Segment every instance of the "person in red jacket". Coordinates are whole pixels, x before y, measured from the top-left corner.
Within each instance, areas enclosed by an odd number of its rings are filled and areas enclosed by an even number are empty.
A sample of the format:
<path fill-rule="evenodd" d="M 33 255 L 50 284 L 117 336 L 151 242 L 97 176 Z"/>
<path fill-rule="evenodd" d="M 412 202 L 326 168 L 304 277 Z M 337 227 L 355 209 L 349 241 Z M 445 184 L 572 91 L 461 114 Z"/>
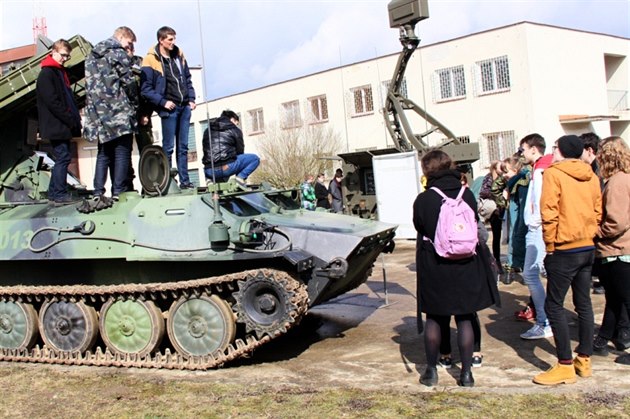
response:
<path fill-rule="evenodd" d="M 69 78 L 64 65 L 71 57 L 72 48 L 66 39 L 60 39 L 53 43 L 51 54 L 43 59 L 36 84 L 36 91 L 40 138 L 50 141 L 55 159 L 55 165 L 52 170 L 48 191 L 48 200 L 57 206 L 72 203 L 78 201 L 68 193 L 67 177 L 68 169 L 71 160 L 70 147 L 70 139 L 81 134 L 81 121 L 77 106 L 74 100 Z"/>

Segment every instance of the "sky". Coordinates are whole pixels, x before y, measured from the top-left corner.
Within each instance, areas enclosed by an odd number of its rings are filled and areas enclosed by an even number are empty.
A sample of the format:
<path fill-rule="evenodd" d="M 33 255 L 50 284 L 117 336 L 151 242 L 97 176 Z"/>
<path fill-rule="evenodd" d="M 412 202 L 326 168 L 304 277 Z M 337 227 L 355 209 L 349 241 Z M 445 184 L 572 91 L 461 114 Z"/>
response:
<path fill-rule="evenodd" d="M 125 1 L 105 0 L 58 1 L 47 0 L 0 0 L 0 50 L 33 43 L 33 17 L 46 17 L 48 37 L 54 40 L 79 34 L 94 44 L 110 37 L 117 26 L 129 26 L 137 35 L 136 54 L 143 55 L 156 43 L 157 28 L 169 25 L 177 31 L 177 45 L 184 51 L 190 66 L 204 66 L 205 86 L 194 86 L 207 101 L 343 65 L 399 52 L 398 30 L 389 27 L 388 0 L 132 0 Z M 429 0 L 429 18 L 417 24 L 416 33 L 421 40 L 421 46 L 523 21 L 527 21 L 630 38 L 630 0 Z"/>

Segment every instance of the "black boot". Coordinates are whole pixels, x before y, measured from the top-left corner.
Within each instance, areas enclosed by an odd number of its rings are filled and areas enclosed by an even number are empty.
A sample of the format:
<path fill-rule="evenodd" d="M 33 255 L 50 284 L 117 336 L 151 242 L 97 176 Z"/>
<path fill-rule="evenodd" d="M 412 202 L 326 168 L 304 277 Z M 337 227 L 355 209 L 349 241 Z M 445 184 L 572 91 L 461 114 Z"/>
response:
<path fill-rule="evenodd" d="M 460 380 L 459 378 L 458 384 L 459 386 L 468 387 L 473 387 L 474 385 L 474 379 L 471 371 L 462 371 L 460 375 Z"/>
<path fill-rule="evenodd" d="M 426 386 L 433 386 L 437 385 L 438 381 L 438 376 L 437 367 L 433 367 L 427 366 L 424 373 L 422 375 L 420 379 L 420 383 Z"/>

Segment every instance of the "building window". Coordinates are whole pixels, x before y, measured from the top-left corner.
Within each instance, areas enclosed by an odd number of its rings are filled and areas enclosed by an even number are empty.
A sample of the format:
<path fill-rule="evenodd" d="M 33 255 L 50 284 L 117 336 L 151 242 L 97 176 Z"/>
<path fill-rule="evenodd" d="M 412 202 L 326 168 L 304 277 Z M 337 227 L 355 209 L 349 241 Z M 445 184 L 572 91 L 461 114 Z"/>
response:
<path fill-rule="evenodd" d="M 281 122 L 282 128 L 293 128 L 300 127 L 302 124 L 300 112 L 299 101 L 295 100 L 290 102 L 283 103 L 281 106 Z"/>
<path fill-rule="evenodd" d="M 189 178 L 191 183 L 196 186 L 200 186 L 201 182 L 198 169 L 189 169 L 188 174 L 189 174 Z"/>
<path fill-rule="evenodd" d="M 259 134 L 264 132 L 264 124 L 263 109 L 260 108 L 247 111 L 247 115 L 248 119 L 247 123 L 249 134 Z"/>
<path fill-rule="evenodd" d="M 501 132 L 488 133 L 482 134 L 482 138 L 480 145 L 481 162 L 483 167 L 488 167 L 493 160 L 502 160 L 513 155 L 516 151 L 516 143 L 514 131 L 503 131 Z"/>
<path fill-rule="evenodd" d="M 388 80 L 386 81 L 382 81 L 381 84 L 381 93 L 382 105 L 381 105 L 384 109 L 390 85 L 392 81 L 393 80 Z M 400 86 L 400 93 L 402 97 L 407 98 L 408 98 L 407 85 L 406 78 L 403 78 L 403 79 Z"/>
<path fill-rule="evenodd" d="M 353 112 L 352 116 L 359 116 L 368 114 L 372 113 L 374 109 L 373 100 L 372 90 L 371 85 L 363 86 L 351 89 L 351 93 L 353 98 L 353 106 L 352 108 Z"/>
<path fill-rule="evenodd" d="M 501 57 L 495 58 L 478 62 L 475 65 L 476 93 L 479 95 L 509 91 L 511 86 L 509 70 L 509 64 L 507 56 L 503 56 Z"/>
<path fill-rule="evenodd" d="M 328 116 L 327 99 L 325 94 L 320 96 L 308 98 L 309 110 L 309 121 L 312 123 L 324 122 L 328 121 Z"/>
<path fill-rule="evenodd" d="M 435 102 L 439 102 L 457 99 L 465 98 L 466 94 L 466 89 L 464 71 L 464 66 L 456 66 L 437 70 L 433 75 L 433 90 Z"/>
<path fill-rule="evenodd" d="M 188 149 L 187 162 L 197 162 L 197 148 L 195 128 L 194 123 L 191 123 L 189 127 L 188 140 Z"/>

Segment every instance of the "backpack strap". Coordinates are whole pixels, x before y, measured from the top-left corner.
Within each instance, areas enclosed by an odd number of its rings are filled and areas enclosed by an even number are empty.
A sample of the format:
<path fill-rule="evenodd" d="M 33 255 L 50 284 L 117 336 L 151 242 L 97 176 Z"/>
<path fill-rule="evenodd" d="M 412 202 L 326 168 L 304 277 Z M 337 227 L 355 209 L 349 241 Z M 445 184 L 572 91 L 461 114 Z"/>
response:
<path fill-rule="evenodd" d="M 439 194 L 443 199 L 447 199 L 448 198 L 439 188 L 435 187 L 432 187 L 429 189 L 433 190 Z M 466 188 L 463 184 L 456 198 L 454 199 L 461 199 L 463 195 Z"/>
<path fill-rule="evenodd" d="M 466 187 L 462 185 L 462 186 L 456 198 L 457 200 L 461 199 L 464 193 Z"/>
<path fill-rule="evenodd" d="M 432 187 L 429 189 L 433 190 L 440 195 L 443 199 L 447 199 L 448 198 L 439 188 L 435 187 Z"/>

